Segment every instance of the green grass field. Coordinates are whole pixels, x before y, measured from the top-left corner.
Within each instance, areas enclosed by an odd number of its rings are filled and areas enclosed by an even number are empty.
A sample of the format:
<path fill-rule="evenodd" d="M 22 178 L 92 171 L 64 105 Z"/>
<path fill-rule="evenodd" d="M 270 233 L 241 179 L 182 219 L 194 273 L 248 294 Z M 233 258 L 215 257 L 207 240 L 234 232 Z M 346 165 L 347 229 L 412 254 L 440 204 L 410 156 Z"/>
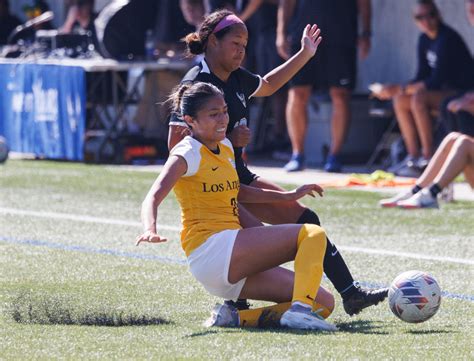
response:
<path fill-rule="evenodd" d="M 157 174 L 126 170 L 121 168 L 55 162 L 10 160 L 0 168 L 0 359 L 249 359 L 431 359 L 462 360 L 473 359 L 474 285 L 472 281 L 474 265 L 474 208 L 472 203 L 462 202 L 443 204 L 440 210 L 403 211 L 395 209 L 382 210 L 375 206 L 381 195 L 367 192 L 328 190 L 322 199 L 306 198 L 305 202 L 318 212 L 331 239 L 338 244 L 356 278 L 369 284 L 388 285 L 395 276 L 406 270 L 418 269 L 433 273 L 446 293 L 438 314 L 424 324 L 407 324 L 394 317 L 385 303 L 353 317 L 345 315 L 338 295 L 336 309 L 330 318 L 342 331 L 335 333 L 301 332 L 278 329 L 207 329 L 201 325 L 218 299 L 208 295 L 188 272 L 179 243 L 179 208 L 172 193 L 159 209 L 159 223 L 165 226 L 162 233 L 170 239 L 169 243 L 134 247 L 134 240 L 141 230 L 139 222 L 140 203 Z"/>

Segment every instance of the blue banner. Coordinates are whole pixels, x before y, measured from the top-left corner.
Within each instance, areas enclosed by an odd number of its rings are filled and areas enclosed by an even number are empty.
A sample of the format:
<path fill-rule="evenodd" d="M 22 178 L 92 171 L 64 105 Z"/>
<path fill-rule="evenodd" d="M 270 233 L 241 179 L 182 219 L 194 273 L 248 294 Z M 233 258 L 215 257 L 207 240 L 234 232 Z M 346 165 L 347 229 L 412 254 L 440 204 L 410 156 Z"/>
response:
<path fill-rule="evenodd" d="M 86 111 L 85 110 L 85 74 L 82 68 L 69 66 L 34 64 L 0 64 L 0 134 L 5 136 L 12 151 L 27 153 L 32 153 L 38 156 L 52 159 L 83 160 L 83 149 Z"/>

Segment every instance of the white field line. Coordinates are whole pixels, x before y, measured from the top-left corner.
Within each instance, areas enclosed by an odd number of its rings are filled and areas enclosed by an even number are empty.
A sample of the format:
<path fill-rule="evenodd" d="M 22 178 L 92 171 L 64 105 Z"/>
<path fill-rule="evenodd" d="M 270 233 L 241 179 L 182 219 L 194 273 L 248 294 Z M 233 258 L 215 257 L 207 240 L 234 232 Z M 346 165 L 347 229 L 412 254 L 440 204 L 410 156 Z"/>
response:
<path fill-rule="evenodd" d="M 28 216 L 55 219 L 104 224 L 108 224 L 124 226 L 141 227 L 141 223 L 137 221 L 130 221 L 80 215 L 51 212 L 42 212 L 9 208 L 0 207 L 0 213 L 17 215 L 22 216 Z M 356 253 L 361 253 L 388 256 L 393 256 L 401 258 L 423 259 L 424 260 L 444 262 L 470 265 L 474 265 L 474 260 L 458 258 L 427 255 L 401 252 L 379 249 L 375 249 L 359 247 L 345 246 L 339 246 L 338 248 L 344 251 Z M 165 230 L 179 231 L 180 227 L 159 224 L 157 228 Z"/>

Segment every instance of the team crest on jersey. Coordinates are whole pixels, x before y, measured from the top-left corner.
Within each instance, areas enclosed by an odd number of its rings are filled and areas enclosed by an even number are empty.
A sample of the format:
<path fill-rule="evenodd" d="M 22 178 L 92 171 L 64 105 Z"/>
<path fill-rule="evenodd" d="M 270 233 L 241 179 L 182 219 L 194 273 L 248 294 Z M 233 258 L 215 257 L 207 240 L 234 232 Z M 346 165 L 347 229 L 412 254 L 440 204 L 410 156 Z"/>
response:
<path fill-rule="evenodd" d="M 236 167 L 234 159 L 230 158 L 228 158 L 229 161 L 235 170 Z"/>
<path fill-rule="evenodd" d="M 245 95 L 242 93 L 240 93 L 236 92 L 236 94 L 239 99 L 244 107 L 246 108 L 246 104 Z"/>

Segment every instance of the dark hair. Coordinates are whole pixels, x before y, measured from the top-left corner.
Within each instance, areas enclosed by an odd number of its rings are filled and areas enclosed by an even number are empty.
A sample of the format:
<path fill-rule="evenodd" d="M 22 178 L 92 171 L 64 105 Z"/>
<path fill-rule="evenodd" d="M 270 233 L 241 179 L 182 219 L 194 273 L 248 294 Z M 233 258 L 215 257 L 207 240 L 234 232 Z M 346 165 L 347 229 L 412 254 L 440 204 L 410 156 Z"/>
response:
<path fill-rule="evenodd" d="M 184 39 L 185 44 L 186 42 L 188 56 L 198 55 L 204 53 L 206 49 L 209 37 L 212 33 L 220 21 L 227 16 L 235 13 L 228 10 L 222 9 L 214 12 L 210 14 L 205 18 L 198 31 L 188 34 Z M 229 26 L 214 34 L 218 39 L 222 38 L 226 34 L 233 28 L 233 26 Z"/>
<path fill-rule="evenodd" d="M 441 18 L 441 16 L 438 8 L 434 0 L 417 0 L 417 4 L 420 5 L 427 6 L 431 7 L 432 12 L 439 18 Z"/>
<path fill-rule="evenodd" d="M 172 108 L 174 113 L 181 117 L 188 115 L 194 118 L 199 110 L 212 98 L 219 95 L 223 97 L 223 92 L 213 84 L 202 82 L 187 82 L 177 86 L 168 99 L 172 102 Z"/>

